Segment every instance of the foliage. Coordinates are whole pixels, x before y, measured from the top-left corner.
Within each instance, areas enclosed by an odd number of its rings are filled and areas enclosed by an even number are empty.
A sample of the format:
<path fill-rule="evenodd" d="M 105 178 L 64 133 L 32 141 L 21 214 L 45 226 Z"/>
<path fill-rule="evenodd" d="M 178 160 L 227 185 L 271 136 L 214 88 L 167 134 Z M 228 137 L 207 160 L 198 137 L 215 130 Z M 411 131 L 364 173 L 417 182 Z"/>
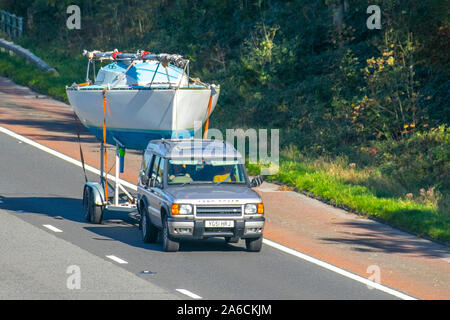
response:
<path fill-rule="evenodd" d="M 395 176 L 397 181 L 401 182 L 405 186 L 416 186 L 416 190 L 409 190 L 418 194 L 419 189 L 427 189 L 432 187 L 448 194 L 450 190 L 450 128 L 442 126 L 435 129 L 423 132 L 419 132 L 412 134 L 408 137 L 403 139 L 399 142 L 390 140 L 378 144 L 381 170 L 386 174 L 391 176 Z"/>
<path fill-rule="evenodd" d="M 299 191 L 315 197 L 330 204 L 364 215 L 374 217 L 398 227 L 404 228 L 420 236 L 426 236 L 450 243 L 450 218 L 449 211 L 445 212 L 436 201 L 447 201 L 448 207 L 448 198 L 433 194 L 435 192 L 433 188 L 419 190 L 420 194 L 415 197 L 409 193 L 404 196 L 396 196 L 380 197 L 378 193 L 385 187 L 394 189 L 395 185 L 389 186 L 392 182 L 390 178 L 370 169 L 355 169 L 354 163 L 346 164 L 346 160 L 332 163 L 327 160 L 323 162 L 297 154 L 295 161 L 288 158 L 282 159 L 279 173 L 273 176 L 266 177 L 269 181 L 280 182 L 294 187 Z M 254 175 L 258 174 L 261 166 L 257 165 L 248 165 L 249 172 Z M 375 172 L 377 180 L 372 181 Z"/>

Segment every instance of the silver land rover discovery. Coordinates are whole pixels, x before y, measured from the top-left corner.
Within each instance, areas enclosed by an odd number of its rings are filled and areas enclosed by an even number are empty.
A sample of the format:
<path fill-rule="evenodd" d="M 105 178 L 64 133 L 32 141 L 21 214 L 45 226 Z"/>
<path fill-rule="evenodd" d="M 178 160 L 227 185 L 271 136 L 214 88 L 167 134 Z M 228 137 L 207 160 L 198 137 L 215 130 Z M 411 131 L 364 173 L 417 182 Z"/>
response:
<path fill-rule="evenodd" d="M 259 185 L 262 180 L 257 178 L 250 182 L 241 156 L 232 145 L 222 141 L 194 139 L 164 140 L 152 140 L 145 150 L 139 176 L 137 204 L 140 216 L 140 226 L 144 242 L 156 242 L 161 230 L 163 251 L 178 251 L 181 239 L 203 239 L 211 237 L 224 237 L 227 242 L 236 244 L 241 238 L 245 239 L 247 251 L 259 252 L 262 246 L 264 222 L 264 208 L 261 198 L 251 188 Z"/>

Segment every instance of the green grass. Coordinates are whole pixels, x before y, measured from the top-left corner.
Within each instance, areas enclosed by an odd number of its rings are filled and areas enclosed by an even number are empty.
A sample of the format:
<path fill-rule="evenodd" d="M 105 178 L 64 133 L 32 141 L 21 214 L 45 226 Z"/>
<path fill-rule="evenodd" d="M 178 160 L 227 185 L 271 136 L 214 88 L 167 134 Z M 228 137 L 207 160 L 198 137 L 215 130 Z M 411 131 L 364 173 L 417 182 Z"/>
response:
<path fill-rule="evenodd" d="M 265 177 L 269 181 L 280 182 L 295 187 L 299 191 L 307 193 L 331 204 L 363 215 L 375 217 L 394 226 L 407 230 L 419 236 L 425 236 L 445 242 L 450 243 L 450 215 L 439 210 L 434 202 L 429 199 L 419 202 L 398 197 L 383 197 L 377 196 L 376 187 L 370 185 L 366 186 L 352 183 L 352 180 L 357 180 L 367 175 L 369 169 L 356 170 L 352 168 L 344 168 L 339 164 L 328 163 L 328 168 L 317 164 L 317 160 L 305 159 L 293 161 L 288 159 L 281 159 L 280 164 L 280 171 L 275 175 Z M 255 175 L 259 174 L 260 166 L 256 165 L 248 165 L 249 173 Z M 356 179 L 348 179 L 352 172 Z"/>
<path fill-rule="evenodd" d="M 83 82 L 83 78 L 85 74 L 86 61 L 83 57 L 68 59 L 64 64 L 58 56 L 46 56 L 44 52 L 34 53 L 39 56 L 51 66 L 57 68 L 58 74 L 51 72 L 43 72 L 35 66 L 27 63 L 24 58 L 16 56 L 11 56 L 6 52 L 0 52 L 0 75 L 11 78 L 15 82 L 22 85 L 31 87 L 41 93 L 47 94 L 59 100 L 68 102 L 65 89 L 65 85 L 70 85 L 74 82 Z"/>

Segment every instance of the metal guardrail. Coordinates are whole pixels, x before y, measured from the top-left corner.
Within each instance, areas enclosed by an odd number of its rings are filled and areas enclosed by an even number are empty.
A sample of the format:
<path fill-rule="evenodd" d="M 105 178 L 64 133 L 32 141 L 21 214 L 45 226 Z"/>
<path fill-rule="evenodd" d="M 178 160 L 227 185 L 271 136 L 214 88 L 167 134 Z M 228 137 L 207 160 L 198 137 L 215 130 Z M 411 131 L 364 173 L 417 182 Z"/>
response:
<path fill-rule="evenodd" d="M 12 37 L 14 38 L 21 37 L 23 32 L 23 18 L 10 13 L 3 10 L 0 10 L 0 30 Z"/>
<path fill-rule="evenodd" d="M 35 65 L 40 69 L 44 71 L 49 71 L 57 73 L 57 70 L 47 64 L 41 59 L 28 50 L 22 47 L 4 39 L 0 38 L 0 47 L 2 51 L 6 50 L 10 52 L 10 54 L 12 53 L 25 58 L 26 60 Z"/>
<path fill-rule="evenodd" d="M 48 65 L 41 59 L 28 50 L 22 47 L 4 39 L 0 38 L 0 49 L 3 51 L 7 50 L 11 54 L 15 54 L 24 58 L 31 63 L 35 65 L 40 69 L 45 71 L 49 71 L 57 73 L 56 69 Z M 0 10 L 0 31 L 8 35 L 13 38 L 17 38 L 22 36 L 23 30 L 23 18 L 15 15 L 3 10 Z"/>

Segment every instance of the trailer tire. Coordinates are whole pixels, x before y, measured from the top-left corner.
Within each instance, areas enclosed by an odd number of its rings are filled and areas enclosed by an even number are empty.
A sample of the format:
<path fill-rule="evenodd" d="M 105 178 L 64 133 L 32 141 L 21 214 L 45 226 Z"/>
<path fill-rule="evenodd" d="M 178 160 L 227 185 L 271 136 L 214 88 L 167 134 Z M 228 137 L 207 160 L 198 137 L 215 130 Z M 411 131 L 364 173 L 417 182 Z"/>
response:
<path fill-rule="evenodd" d="M 102 220 L 104 206 L 97 206 L 95 203 L 94 194 L 91 190 L 91 192 L 89 192 L 89 201 L 90 217 L 90 221 L 95 224 L 101 224 Z"/>
<path fill-rule="evenodd" d="M 91 215 L 89 202 L 91 190 L 89 187 L 85 187 L 83 191 L 83 211 L 84 219 L 88 222 L 92 221 L 91 220 Z"/>
<path fill-rule="evenodd" d="M 102 219 L 104 208 L 103 206 L 98 206 L 94 204 L 92 209 L 91 222 L 95 224 L 100 224 L 102 223 Z"/>

